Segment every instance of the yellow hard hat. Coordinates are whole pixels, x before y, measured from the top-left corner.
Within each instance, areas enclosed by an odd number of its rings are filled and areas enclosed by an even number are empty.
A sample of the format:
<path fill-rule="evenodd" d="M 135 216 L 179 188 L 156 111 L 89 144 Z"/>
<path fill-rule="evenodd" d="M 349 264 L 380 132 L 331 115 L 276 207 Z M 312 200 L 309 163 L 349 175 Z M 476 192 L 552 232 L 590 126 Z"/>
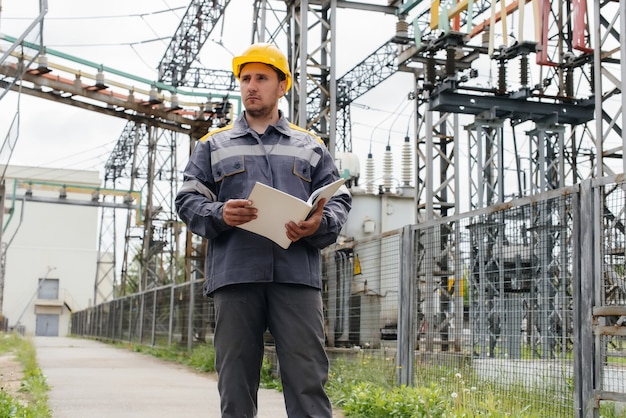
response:
<path fill-rule="evenodd" d="M 285 93 L 290 89 L 292 83 L 292 79 L 287 58 L 277 47 L 272 44 L 266 43 L 257 43 L 252 45 L 241 55 L 233 58 L 232 63 L 233 72 L 236 78 L 239 79 L 242 67 L 246 64 L 255 62 L 269 65 L 280 71 L 285 75 L 287 83 Z"/>

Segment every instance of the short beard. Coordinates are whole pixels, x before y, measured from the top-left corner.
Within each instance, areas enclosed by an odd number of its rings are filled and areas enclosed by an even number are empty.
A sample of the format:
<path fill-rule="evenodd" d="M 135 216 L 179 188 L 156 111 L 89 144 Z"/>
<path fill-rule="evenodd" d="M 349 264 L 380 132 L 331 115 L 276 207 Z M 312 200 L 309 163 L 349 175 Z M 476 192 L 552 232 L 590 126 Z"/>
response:
<path fill-rule="evenodd" d="M 274 110 L 273 106 L 272 108 L 265 106 L 262 107 L 253 109 L 246 109 L 247 114 L 256 119 L 261 119 L 270 118 L 273 114 Z"/>

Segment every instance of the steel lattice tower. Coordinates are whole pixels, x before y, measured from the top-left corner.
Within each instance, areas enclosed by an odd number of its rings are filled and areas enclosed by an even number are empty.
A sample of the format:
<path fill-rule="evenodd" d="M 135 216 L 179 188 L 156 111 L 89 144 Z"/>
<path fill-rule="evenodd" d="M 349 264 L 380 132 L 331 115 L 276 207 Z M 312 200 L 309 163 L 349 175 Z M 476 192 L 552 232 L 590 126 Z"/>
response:
<path fill-rule="evenodd" d="M 515 198 L 540 193 L 576 183 L 582 179 L 624 171 L 623 96 L 625 73 L 620 58 L 624 49 L 624 5 L 614 1 L 601 3 L 541 1 L 543 16 L 540 39 L 531 43 L 519 30 L 516 42 L 505 40 L 510 35 L 503 22 L 490 17 L 492 8 L 502 8 L 502 2 L 475 1 L 471 10 L 452 11 L 440 6 L 439 13 L 453 13 L 434 24 L 428 6 L 419 1 L 396 1 L 381 5 L 366 5 L 355 2 L 340 2 L 255 0 L 252 41 L 274 42 L 288 51 L 295 83 L 289 95 L 290 119 L 318 133 L 334 151 L 352 151 L 350 104 L 399 70 L 414 74 L 416 185 L 416 210 L 421 221 L 458 214 L 463 210 L 483 208 Z M 373 13 L 397 15 L 397 34 L 343 76 L 336 75 L 337 7 L 369 9 Z M 498 248 L 505 240 L 504 219 L 486 217 L 474 230 L 490 239 L 473 248 L 475 271 L 480 277 L 501 274 L 485 265 L 501 263 Z M 550 316 L 550 295 L 567 285 L 567 279 L 551 284 L 546 277 L 564 263 L 563 254 L 543 252 L 536 266 L 535 293 L 540 296 L 531 302 Z M 527 226 L 535 229 L 530 242 L 542 248 L 553 247 L 564 235 L 555 234 L 553 222 L 567 215 L 556 205 L 530 215 Z M 172 48 L 160 66 L 174 86 L 206 79 L 184 61 L 176 62 Z M 437 253 L 455 254 L 449 262 L 459 266 L 462 261 L 448 238 L 453 231 L 459 238 L 458 224 L 447 231 L 438 231 L 430 238 L 436 245 L 425 266 L 441 264 Z M 473 289 L 478 302 L 488 299 L 487 307 L 503 303 L 506 297 L 492 282 L 482 280 Z M 497 69 L 489 87 L 472 85 L 473 66 L 481 58 Z M 538 354 L 548 358 L 557 347 L 548 318 L 537 318 L 545 335 Z M 199 266 L 203 245 L 188 234 L 186 255 L 196 261 L 187 268 L 187 280 Z M 178 58 L 189 58 L 200 49 L 202 32 L 189 32 L 184 55 Z M 427 271 L 428 292 L 445 286 L 450 277 L 440 271 L 436 277 Z M 507 183 L 505 152 L 512 144 L 518 157 L 512 165 L 515 181 Z M 484 332 L 493 332 L 491 314 L 478 310 L 476 321 Z M 520 19 L 527 2 L 521 0 L 506 18 Z M 153 220 L 166 224 L 175 219 L 168 205 L 156 205 L 170 211 L 170 218 Z M 468 176 L 468 195 L 462 194 L 461 176 Z M 502 46 L 495 44 L 494 33 L 501 24 Z M 590 25 L 597 32 L 596 45 L 590 45 Z M 526 127 L 524 141 L 517 136 L 520 127 Z M 224 75 L 222 83 L 233 85 L 232 77 Z M 174 175 L 171 176 L 169 193 L 174 193 Z M 151 158 L 136 156 L 137 161 L 146 162 Z M 483 354 L 492 348 L 476 346 Z M 155 255 L 144 247 L 144 257 Z M 611 164 L 622 159 L 621 168 Z M 585 16 L 593 16 L 592 22 L 585 21 Z M 206 14 L 207 23 L 215 14 Z M 149 241 L 149 232 L 142 238 Z"/>
<path fill-rule="evenodd" d="M 105 182 L 110 181 L 115 188 L 125 181 L 130 184 L 130 190 L 141 190 L 143 195 L 141 223 L 133 222 L 131 215 L 127 217 L 119 295 L 125 294 L 130 283 L 134 292 L 176 282 L 179 248 L 178 239 L 180 231 L 173 200 L 178 187 L 177 148 L 178 137 L 174 130 L 167 130 L 155 125 L 141 124 L 131 121 L 126 126 L 106 166 Z M 212 82 L 209 86 L 213 88 L 218 82 L 229 87 L 233 85 L 233 79 L 227 72 L 221 71 L 214 72 L 191 68 L 198 54 L 228 5 L 229 0 L 215 1 L 192 0 L 159 65 L 159 81 L 176 87 L 183 86 L 189 83 L 196 87 Z M 116 264 L 116 253 L 115 244 L 111 245 L 109 232 L 116 229 L 115 215 L 108 213 L 113 209 L 103 209 L 95 294 L 107 299 L 98 289 L 105 279 L 113 280 L 114 288 L 118 283 L 110 267 Z M 192 141 L 202 136 L 205 132 L 192 132 Z M 208 102 L 206 111 L 212 111 Z"/>

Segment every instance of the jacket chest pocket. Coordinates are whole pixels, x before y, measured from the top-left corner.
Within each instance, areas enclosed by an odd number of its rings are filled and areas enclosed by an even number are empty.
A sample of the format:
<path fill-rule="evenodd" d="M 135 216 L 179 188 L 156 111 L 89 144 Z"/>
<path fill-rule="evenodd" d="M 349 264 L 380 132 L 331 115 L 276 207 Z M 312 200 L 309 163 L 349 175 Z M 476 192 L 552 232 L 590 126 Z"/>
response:
<path fill-rule="evenodd" d="M 225 201 L 229 199 L 241 199 L 247 197 L 251 189 L 249 184 L 248 173 L 247 174 L 243 156 L 237 156 L 221 161 L 213 166 L 213 173 L 214 181 L 219 190 L 218 197 L 219 201 Z"/>
<path fill-rule="evenodd" d="M 223 160 L 216 164 L 213 168 L 213 175 L 215 183 L 222 181 L 226 177 L 245 172 L 245 164 L 243 156 L 236 156 L 238 157 L 233 157 Z"/>
<path fill-rule="evenodd" d="M 309 162 L 305 160 L 297 158 L 294 158 L 293 167 L 293 174 L 306 182 L 311 183 L 312 171 L 311 166 Z"/>

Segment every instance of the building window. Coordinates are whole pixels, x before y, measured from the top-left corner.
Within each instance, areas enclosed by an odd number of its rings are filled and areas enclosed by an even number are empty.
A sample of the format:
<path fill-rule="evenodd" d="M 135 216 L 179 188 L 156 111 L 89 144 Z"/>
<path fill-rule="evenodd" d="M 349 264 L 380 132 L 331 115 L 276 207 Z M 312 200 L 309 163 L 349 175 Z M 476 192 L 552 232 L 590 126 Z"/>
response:
<path fill-rule="evenodd" d="M 46 278 L 44 279 L 39 279 L 39 283 L 38 296 L 39 299 L 59 299 L 59 279 L 52 279 Z"/>

